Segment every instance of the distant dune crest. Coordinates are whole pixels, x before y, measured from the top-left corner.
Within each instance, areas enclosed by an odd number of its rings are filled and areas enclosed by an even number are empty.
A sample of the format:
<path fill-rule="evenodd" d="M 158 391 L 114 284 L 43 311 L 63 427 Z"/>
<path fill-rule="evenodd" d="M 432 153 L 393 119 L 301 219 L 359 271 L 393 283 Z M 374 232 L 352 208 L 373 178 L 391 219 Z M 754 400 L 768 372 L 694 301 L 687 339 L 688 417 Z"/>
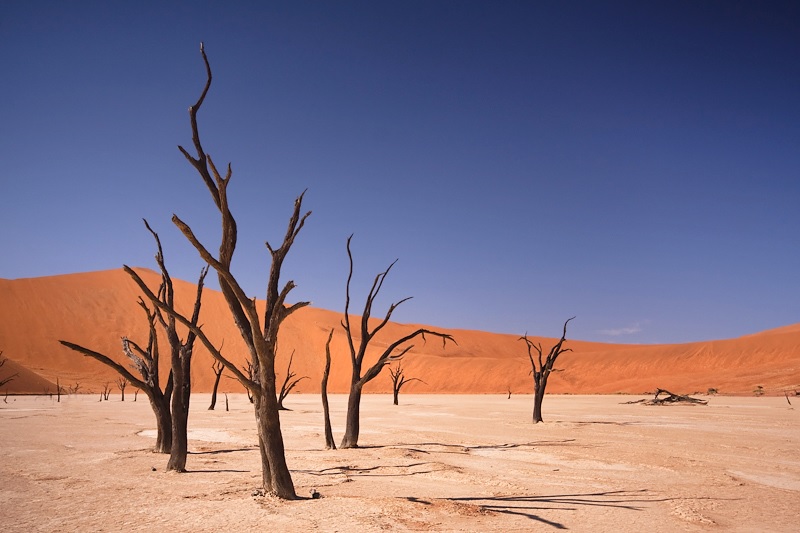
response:
<path fill-rule="evenodd" d="M 147 329 L 135 284 L 121 269 L 108 271 L 0 281 L 0 348 L 9 362 L 0 371 L 19 374 L 0 393 L 54 393 L 57 378 L 64 387 L 80 383 L 82 392 L 99 391 L 105 383 L 114 384 L 118 376 L 111 370 L 58 344 L 60 338 L 100 351 L 127 365 L 121 350 L 121 336 L 146 341 Z M 769 395 L 800 389 L 800 323 L 738 338 L 676 345 L 619 345 L 567 340 L 572 352 L 563 355 L 548 385 L 548 393 L 594 394 L 647 392 L 662 387 L 677 392 L 706 392 L 711 388 L 723 394 L 753 394 L 759 387 Z M 459 345 L 419 342 L 403 361 L 404 374 L 424 381 L 409 383 L 403 393 L 532 393 L 525 345 L 514 335 L 465 330 L 441 330 L 453 334 Z M 299 376 L 307 376 L 296 392 L 318 393 L 325 355 L 325 342 L 332 327 L 335 331 L 331 347 L 332 363 L 328 389 L 331 393 L 347 392 L 349 380 L 349 358 L 339 312 L 307 307 L 290 316 L 282 329 L 276 370 L 279 381 L 285 373 L 290 354 L 295 351 L 291 369 Z M 220 293 L 206 288 L 201 319 L 205 331 L 218 345 L 224 343 L 224 353 L 238 364 L 245 365 L 245 350 Z M 196 392 L 209 392 L 213 384 L 212 357 L 201 347 L 196 349 L 192 372 L 193 387 Z M 195 286 L 175 279 L 177 306 L 191 307 Z M 369 384 L 367 392 L 392 392 L 388 371 Z M 395 338 L 414 326 L 390 323 L 383 332 L 386 339 Z M 243 392 L 237 381 L 223 377 L 219 392 Z M 160 276 L 148 269 L 136 269 L 150 286 L 157 287 Z M 544 346 L 557 339 L 541 337 Z M 382 345 L 380 336 L 374 341 L 376 351 Z"/>

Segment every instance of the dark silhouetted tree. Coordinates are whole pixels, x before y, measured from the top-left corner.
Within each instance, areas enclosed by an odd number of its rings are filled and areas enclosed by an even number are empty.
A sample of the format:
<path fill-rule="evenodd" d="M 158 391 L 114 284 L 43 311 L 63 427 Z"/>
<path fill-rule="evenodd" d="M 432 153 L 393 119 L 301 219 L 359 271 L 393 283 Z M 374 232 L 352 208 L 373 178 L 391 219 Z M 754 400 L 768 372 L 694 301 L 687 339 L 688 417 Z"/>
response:
<path fill-rule="evenodd" d="M 193 145 L 197 155 L 192 155 L 181 146 L 180 151 L 195 169 L 208 189 L 221 216 L 222 234 L 217 257 L 194 235 L 191 227 L 173 214 L 173 222 L 197 251 L 202 259 L 216 271 L 221 291 L 248 351 L 253 369 L 253 378 L 249 377 L 222 355 L 199 327 L 167 306 L 159 304 L 160 308 L 169 313 L 195 333 L 214 358 L 221 362 L 253 395 L 262 467 L 262 484 L 266 493 L 285 499 L 297 499 L 290 472 L 286 462 L 278 406 L 275 373 L 275 359 L 280 326 L 290 314 L 309 303 L 305 301 L 286 306 L 286 298 L 295 285 L 291 280 L 281 288 L 280 281 L 281 270 L 286 256 L 310 213 L 301 216 L 303 193 L 296 200 L 286 233 L 280 246 L 276 248 L 266 243 L 272 258 L 267 286 L 264 316 L 259 316 L 255 299 L 247 295 L 231 272 L 231 264 L 237 241 L 237 225 L 229 208 L 227 188 L 233 175 L 230 163 L 223 178 L 211 158 L 204 150 L 200 140 L 197 116 L 211 85 L 212 77 L 209 61 L 201 43 L 201 53 L 207 77 L 202 93 L 196 103 L 189 108 Z"/>
<path fill-rule="evenodd" d="M 441 338 L 445 346 L 448 341 L 456 342 L 451 335 L 422 328 L 417 329 L 388 344 L 371 366 L 362 372 L 364 361 L 369 344 L 378 332 L 380 332 L 389 321 L 395 309 L 411 297 L 408 297 L 390 305 L 386 315 L 374 328 L 370 329 L 369 323 L 375 298 L 377 297 L 385 279 L 396 261 L 391 264 L 387 269 L 376 276 L 367 297 L 361 319 L 359 331 L 355 334 L 352 329 L 349 311 L 350 303 L 350 287 L 353 274 L 353 259 L 350 246 L 352 235 L 347 240 L 347 250 L 349 261 L 349 271 L 346 287 L 346 298 L 344 318 L 342 324 L 346 334 L 351 358 L 352 371 L 347 411 L 345 432 L 340 448 L 357 448 L 360 428 L 360 402 L 364 385 L 379 375 L 386 365 L 402 357 L 415 346 L 408 342 L 419 336 L 425 341 L 427 334 Z M 355 337 L 360 339 L 357 347 L 355 341 Z"/>
<path fill-rule="evenodd" d="M 215 374 L 215 380 L 212 392 L 211 402 L 208 410 L 214 410 L 216 404 L 218 388 L 224 368 L 224 365 L 215 359 L 212 365 L 212 369 Z"/>
<path fill-rule="evenodd" d="M 554 371 L 554 365 L 559 355 L 572 349 L 562 347 L 566 340 L 567 324 L 576 317 L 572 317 L 564 323 L 563 332 L 559 341 L 552 347 L 543 361 L 543 351 L 541 343 L 535 343 L 528 338 L 527 334 L 519 339 L 526 343 L 528 356 L 531 364 L 531 374 L 533 378 L 534 388 L 534 396 L 533 421 L 535 423 L 542 422 L 542 404 L 549 375 Z M 533 350 L 537 351 L 537 357 L 534 357 Z"/>
<path fill-rule="evenodd" d="M 332 328 L 325 346 L 325 351 L 326 361 L 321 381 L 321 394 L 324 418 L 324 426 L 326 445 L 326 449 L 336 449 L 336 447 L 332 432 L 329 409 L 329 405 L 327 393 L 327 388 L 330 370 L 331 362 L 330 346 L 334 331 Z"/>
<path fill-rule="evenodd" d="M 398 364 L 395 368 L 390 367 L 389 370 L 392 382 L 393 390 L 393 405 L 399 405 L 399 394 L 402 387 L 406 384 L 413 381 L 425 382 L 418 378 L 406 378 L 404 369 L 402 367 L 402 361 L 398 360 Z"/>
<path fill-rule="evenodd" d="M 125 389 L 128 383 L 128 382 L 125 378 L 121 377 L 117 379 L 117 386 L 119 389 L 121 393 L 121 401 L 125 402 Z"/>
<path fill-rule="evenodd" d="M 291 369 L 294 352 L 294 350 L 290 356 L 290 357 L 284 382 L 282 383 L 278 398 L 278 408 L 281 410 L 288 410 L 282 403 L 294 387 L 303 379 L 308 379 L 308 376 L 303 376 L 299 378 L 296 378 L 296 374 Z"/>

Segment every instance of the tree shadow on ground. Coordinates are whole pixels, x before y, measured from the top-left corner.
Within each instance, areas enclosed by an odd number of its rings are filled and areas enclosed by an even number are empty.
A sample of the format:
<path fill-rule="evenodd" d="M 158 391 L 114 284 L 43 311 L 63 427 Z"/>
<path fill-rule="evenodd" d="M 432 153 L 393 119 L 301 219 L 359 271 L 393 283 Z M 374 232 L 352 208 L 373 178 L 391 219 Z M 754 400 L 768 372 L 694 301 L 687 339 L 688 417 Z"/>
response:
<path fill-rule="evenodd" d="M 530 496 L 515 496 L 463 497 L 446 498 L 439 500 L 472 505 L 485 512 L 507 514 L 525 517 L 557 529 L 569 529 L 562 523 L 547 519 L 533 511 L 574 511 L 583 506 L 608 507 L 637 511 L 641 511 L 645 508 L 639 504 L 668 501 L 673 498 L 656 497 L 646 489 L 634 491 L 609 491 L 589 493 Z M 407 497 L 409 501 L 430 506 L 432 502 L 413 497 Z"/>
<path fill-rule="evenodd" d="M 326 476 L 339 475 L 352 476 L 375 477 L 393 477 L 410 476 L 435 472 L 435 469 L 411 470 L 416 468 L 435 464 L 427 462 L 419 462 L 415 463 L 398 465 L 379 465 L 367 467 L 361 467 L 346 465 L 326 468 L 319 470 L 293 470 L 293 471 L 315 476 Z"/>
<path fill-rule="evenodd" d="M 531 448 L 551 446 L 585 446 L 587 445 L 573 444 L 577 439 L 561 439 L 563 440 L 541 441 L 522 443 L 507 443 L 483 445 L 450 444 L 434 442 L 408 443 L 403 443 L 384 445 L 369 445 L 360 447 L 363 449 L 381 449 L 385 448 L 394 449 L 405 449 L 411 451 L 428 454 L 433 452 L 442 453 L 468 454 L 473 451 L 488 450 L 497 450 L 521 448 Z M 440 448 L 438 449 L 423 449 L 426 448 Z"/>
<path fill-rule="evenodd" d="M 255 451 L 259 450 L 257 446 L 252 446 L 248 447 L 214 450 L 208 450 L 190 451 L 186 452 L 190 455 L 211 455 L 229 453 L 240 452 Z"/>

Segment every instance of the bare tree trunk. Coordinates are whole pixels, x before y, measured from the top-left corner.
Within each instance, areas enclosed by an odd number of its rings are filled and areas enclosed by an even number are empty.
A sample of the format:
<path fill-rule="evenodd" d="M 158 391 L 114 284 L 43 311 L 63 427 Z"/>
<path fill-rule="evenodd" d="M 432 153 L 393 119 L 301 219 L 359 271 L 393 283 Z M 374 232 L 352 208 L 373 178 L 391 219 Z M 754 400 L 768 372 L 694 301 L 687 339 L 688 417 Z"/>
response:
<path fill-rule="evenodd" d="M 534 387 L 534 403 L 532 419 L 533 423 L 543 422 L 542 413 L 542 406 L 544 395 L 544 387 L 536 383 Z"/>
<path fill-rule="evenodd" d="M 357 448 L 360 429 L 360 402 L 362 394 L 362 386 L 357 383 L 352 383 L 348 400 L 348 404 L 345 431 L 340 447 L 345 449 L 348 448 Z"/>
<path fill-rule="evenodd" d="M 265 488 L 270 486 L 277 497 L 287 499 L 296 499 L 296 494 L 290 472 L 285 459 L 285 449 L 280 426 L 280 420 L 276 394 L 274 388 L 271 392 L 267 391 L 256 398 L 255 409 L 259 432 L 259 441 L 262 459 L 262 479 Z"/>
<path fill-rule="evenodd" d="M 336 447 L 332 432 L 332 428 L 330 419 L 329 406 L 327 392 L 327 388 L 331 363 L 330 345 L 334 331 L 332 328 L 325 346 L 326 354 L 326 362 L 321 382 L 321 392 L 324 420 L 324 429 L 325 433 L 326 449 L 336 449 Z"/>
<path fill-rule="evenodd" d="M 215 360 L 212 368 L 215 373 L 215 380 L 212 392 L 212 396 L 210 405 L 208 410 L 214 410 L 217 399 L 218 388 L 224 368 L 222 364 Z"/>
<path fill-rule="evenodd" d="M 156 442 L 154 449 L 155 453 L 170 453 L 172 445 L 172 418 L 169 406 L 169 401 L 161 395 L 154 395 L 148 389 L 144 389 L 147 396 L 156 419 L 156 427 L 157 431 Z"/>
<path fill-rule="evenodd" d="M 178 361 L 173 361 L 173 369 L 176 364 L 180 367 L 178 373 L 173 372 L 174 377 L 174 389 L 172 397 L 172 444 L 170 448 L 170 456 L 167 466 L 168 471 L 184 472 L 188 453 L 188 422 L 191 388 L 191 376 L 190 371 L 191 355 L 185 356 L 178 355 Z"/>

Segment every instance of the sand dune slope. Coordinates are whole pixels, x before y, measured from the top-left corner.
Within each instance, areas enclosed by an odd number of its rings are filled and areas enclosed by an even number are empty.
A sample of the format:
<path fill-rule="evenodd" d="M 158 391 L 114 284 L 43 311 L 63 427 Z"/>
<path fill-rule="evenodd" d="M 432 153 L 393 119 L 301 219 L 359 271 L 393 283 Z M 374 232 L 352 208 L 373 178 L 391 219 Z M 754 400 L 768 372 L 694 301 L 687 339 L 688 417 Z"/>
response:
<path fill-rule="evenodd" d="M 11 361 L 30 371 L 15 380 L 14 392 L 40 392 L 60 378 L 61 383 L 80 383 L 83 391 L 98 391 L 106 383 L 115 383 L 117 376 L 113 371 L 58 344 L 59 339 L 75 342 L 123 362 L 120 338 L 125 335 L 144 344 L 148 334 L 142 309 L 138 306 L 139 290 L 122 270 L 114 270 L 49 277 L 0 281 L 0 348 Z M 800 324 L 739 338 L 677 345 L 617 345 L 569 340 L 573 352 L 564 354 L 557 365 L 563 372 L 554 373 L 547 388 L 554 393 L 640 393 L 660 387 L 680 392 L 696 392 L 714 388 L 722 393 L 751 394 L 759 385 L 769 394 L 783 394 L 784 390 L 800 389 Z M 447 330 L 459 343 L 443 347 L 440 339 L 419 340 L 404 361 L 407 376 L 424 380 L 407 384 L 403 392 L 430 393 L 530 393 L 529 365 L 524 345 L 517 336 L 465 330 Z M 322 371 L 325 340 L 332 327 L 335 331 L 332 344 L 333 360 L 329 392 L 346 392 L 349 379 L 349 354 L 339 312 L 307 307 L 292 315 L 283 326 L 277 367 L 278 379 L 282 381 L 290 355 L 294 352 L 293 369 L 299 376 L 309 376 L 296 387 L 299 392 L 317 392 Z M 220 292 L 205 290 L 201 322 L 206 333 L 236 363 L 243 366 L 246 352 Z M 213 385 L 212 360 L 204 348 L 198 346 L 193 364 L 193 386 L 197 392 L 208 392 Z M 420 326 L 390 323 L 373 344 L 372 360 L 388 343 Z M 175 280 L 177 307 L 189 313 L 195 290 L 193 284 Z M 387 371 L 370 384 L 368 391 L 383 392 L 391 390 Z M 221 392 L 242 392 L 240 384 L 225 376 L 221 385 Z M 151 288 L 158 285 L 159 275 L 143 268 L 139 271 Z M 540 338 L 545 348 L 555 341 L 551 338 Z"/>

